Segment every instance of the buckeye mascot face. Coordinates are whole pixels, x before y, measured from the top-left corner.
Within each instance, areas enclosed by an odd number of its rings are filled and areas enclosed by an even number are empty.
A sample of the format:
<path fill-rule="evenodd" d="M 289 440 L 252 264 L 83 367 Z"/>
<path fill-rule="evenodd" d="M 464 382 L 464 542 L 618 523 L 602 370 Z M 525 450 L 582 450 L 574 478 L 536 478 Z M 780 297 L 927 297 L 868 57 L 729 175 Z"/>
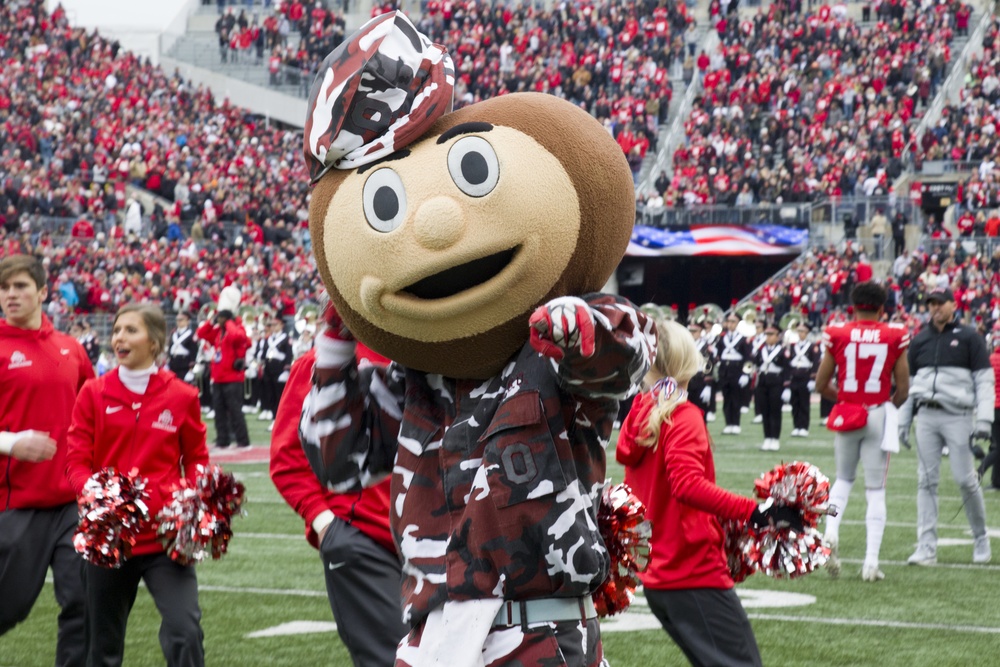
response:
<path fill-rule="evenodd" d="M 496 374 L 529 337 L 528 318 L 534 309 L 554 297 L 598 291 L 611 275 L 627 247 L 634 220 L 634 192 L 629 167 L 620 148 L 600 123 L 578 107 L 551 95 L 530 93 L 504 95 L 450 113 L 455 70 L 444 48 L 427 41 L 400 12 L 375 17 L 327 58 L 312 89 L 305 135 L 305 151 L 315 185 L 310 202 L 310 229 L 319 270 L 335 307 L 352 333 L 367 346 L 407 367 L 457 378 L 484 378 Z"/>

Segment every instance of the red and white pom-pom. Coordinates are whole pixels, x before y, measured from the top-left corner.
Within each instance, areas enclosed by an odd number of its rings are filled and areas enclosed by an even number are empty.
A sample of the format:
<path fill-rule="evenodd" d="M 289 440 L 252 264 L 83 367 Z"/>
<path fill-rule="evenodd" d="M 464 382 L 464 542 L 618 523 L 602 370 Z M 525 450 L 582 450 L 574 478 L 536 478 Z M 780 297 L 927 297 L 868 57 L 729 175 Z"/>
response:
<path fill-rule="evenodd" d="M 608 577 L 592 595 L 599 618 L 625 612 L 633 601 L 635 589 L 641 582 L 637 574 L 646 570 L 649 562 L 651 525 L 645 518 L 646 507 L 633 493 L 628 485 L 622 483 L 605 488 L 598 511 L 598 527 L 610 557 L 610 571 Z"/>
<path fill-rule="evenodd" d="M 757 571 L 754 560 L 746 556 L 747 552 L 753 548 L 750 544 L 751 540 L 750 533 L 747 529 L 748 524 L 742 521 L 728 520 L 723 524 L 724 540 L 724 551 L 726 555 L 730 575 L 735 583 L 740 583 Z"/>
<path fill-rule="evenodd" d="M 828 507 L 830 481 L 812 464 L 797 461 L 786 464 L 780 464 L 770 471 L 762 474 L 755 484 L 755 491 L 758 498 L 798 510 L 802 515 L 803 529 L 800 533 L 787 526 L 763 526 L 758 528 L 746 523 L 731 521 L 725 524 L 725 548 L 731 576 L 737 583 L 756 571 L 775 578 L 793 578 L 814 571 L 826 563 L 830 555 L 830 550 L 816 526 L 822 516 L 834 510 Z"/>
<path fill-rule="evenodd" d="M 89 562 L 100 567 L 117 568 L 130 556 L 142 523 L 149 520 L 147 504 L 149 497 L 145 490 L 146 478 L 139 478 L 136 469 L 125 475 L 112 468 L 107 467 L 95 473 L 88 479 L 78 500 L 79 510 L 79 522 L 73 537 L 74 548 Z"/>
<path fill-rule="evenodd" d="M 195 482 L 183 479 L 173 494 L 172 500 L 161 509 L 157 516 L 157 532 L 167 554 L 175 561 L 185 565 L 202 561 L 208 552 L 213 559 L 218 559 L 227 552 L 228 543 L 232 536 L 231 520 L 233 515 L 241 509 L 244 499 L 245 488 L 232 474 L 226 473 L 217 465 L 206 467 L 199 465 Z"/>

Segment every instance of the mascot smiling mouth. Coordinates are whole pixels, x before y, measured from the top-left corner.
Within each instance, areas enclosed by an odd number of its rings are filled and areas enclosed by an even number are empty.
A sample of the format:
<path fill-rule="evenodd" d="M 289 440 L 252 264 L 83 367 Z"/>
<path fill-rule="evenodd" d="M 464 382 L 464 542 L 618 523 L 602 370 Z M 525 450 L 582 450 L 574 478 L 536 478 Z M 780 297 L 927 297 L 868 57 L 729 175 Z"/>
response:
<path fill-rule="evenodd" d="M 481 284 L 498 275 L 511 263 L 517 252 L 518 246 L 450 268 L 422 279 L 405 288 L 400 292 L 422 299 L 440 299 L 452 296 Z"/>

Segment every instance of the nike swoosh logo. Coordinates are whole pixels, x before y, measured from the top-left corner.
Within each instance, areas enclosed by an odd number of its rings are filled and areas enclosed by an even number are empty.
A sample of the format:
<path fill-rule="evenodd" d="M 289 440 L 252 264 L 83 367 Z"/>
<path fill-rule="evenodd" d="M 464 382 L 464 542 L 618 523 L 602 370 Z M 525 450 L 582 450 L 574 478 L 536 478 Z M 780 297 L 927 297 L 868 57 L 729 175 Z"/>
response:
<path fill-rule="evenodd" d="M 335 570 L 347 564 L 345 563 L 347 562 L 340 562 L 338 563 L 329 563 L 328 568 L 329 566 L 329 570 Z"/>
<path fill-rule="evenodd" d="M 108 406 L 106 409 L 106 414 L 113 414 L 123 409 L 123 406 Z"/>
<path fill-rule="evenodd" d="M 132 409 L 134 410 L 138 410 L 141 406 L 141 402 L 139 403 L 132 403 Z"/>
<path fill-rule="evenodd" d="M 65 356 L 66 355 L 68 355 L 70 351 L 69 349 L 60 349 L 60 353 Z"/>

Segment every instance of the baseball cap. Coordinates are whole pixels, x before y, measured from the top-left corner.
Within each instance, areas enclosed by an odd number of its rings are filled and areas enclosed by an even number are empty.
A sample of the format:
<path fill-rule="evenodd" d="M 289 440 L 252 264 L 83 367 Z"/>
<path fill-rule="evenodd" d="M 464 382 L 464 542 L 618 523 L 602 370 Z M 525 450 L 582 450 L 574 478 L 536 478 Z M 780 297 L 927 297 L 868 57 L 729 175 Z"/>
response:
<path fill-rule="evenodd" d="M 947 288 L 933 288 L 925 297 L 925 302 L 935 302 L 944 303 L 950 301 L 954 301 L 954 296 L 951 290 Z"/>

